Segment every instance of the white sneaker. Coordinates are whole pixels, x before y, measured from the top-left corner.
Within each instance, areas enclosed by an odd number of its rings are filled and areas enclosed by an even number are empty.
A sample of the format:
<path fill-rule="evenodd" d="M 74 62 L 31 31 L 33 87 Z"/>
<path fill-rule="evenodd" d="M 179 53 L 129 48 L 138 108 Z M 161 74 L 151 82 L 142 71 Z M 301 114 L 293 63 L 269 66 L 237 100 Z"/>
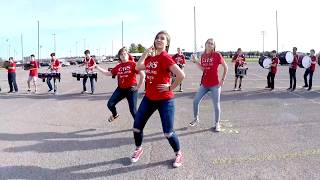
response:
<path fill-rule="evenodd" d="M 199 120 L 198 119 L 194 119 L 193 121 L 189 123 L 189 126 L 194 127 L 192 126 L 196 126 L 199 122 Z"/>
<path fill-rule="evenodd" d="M 217 124 L 216 122 L 215 129 L 216 132 L 220 132 L 221 130 L 221 126 L 219 122 Z"/>
<path fill-rule="evenodd" d="M 237 91 L 239 89 L 235 88 L 234 87 L 233 91 Z"/>

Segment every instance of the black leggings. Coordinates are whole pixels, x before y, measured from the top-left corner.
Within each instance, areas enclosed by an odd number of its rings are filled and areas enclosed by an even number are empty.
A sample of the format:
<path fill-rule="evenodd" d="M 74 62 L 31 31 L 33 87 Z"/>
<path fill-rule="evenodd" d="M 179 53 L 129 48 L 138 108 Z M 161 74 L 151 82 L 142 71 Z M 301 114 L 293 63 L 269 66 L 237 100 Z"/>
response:
<path fill-rule="evenodd" d="M 294 90 L 296 87 L 296 69 L 290 68 L 289 67 L 290 81 L 290 87 L 288 88 L 292 88 Z"/>

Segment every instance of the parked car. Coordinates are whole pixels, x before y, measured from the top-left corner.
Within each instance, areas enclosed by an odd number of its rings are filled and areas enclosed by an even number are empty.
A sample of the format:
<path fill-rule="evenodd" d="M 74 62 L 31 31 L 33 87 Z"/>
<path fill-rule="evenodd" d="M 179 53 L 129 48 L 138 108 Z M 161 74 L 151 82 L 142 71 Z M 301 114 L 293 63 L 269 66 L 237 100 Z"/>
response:
<path fill-rule="evenodd" d="M 40 62 L 40 66 L 50 66 L 50 63 L 48 62 Z"/>
<path fill-rule="evenodd" d="M 62 67 L 69 66 L 70 66 L 70 63 L 69 62 L 64 60 L 60 60 L 61 65 Z"/>
<path fill-rule="evenodd" d="M 72 60 L 69 61 L 70 65 L 76 65 L 77 64 L 76 61 Z"/>

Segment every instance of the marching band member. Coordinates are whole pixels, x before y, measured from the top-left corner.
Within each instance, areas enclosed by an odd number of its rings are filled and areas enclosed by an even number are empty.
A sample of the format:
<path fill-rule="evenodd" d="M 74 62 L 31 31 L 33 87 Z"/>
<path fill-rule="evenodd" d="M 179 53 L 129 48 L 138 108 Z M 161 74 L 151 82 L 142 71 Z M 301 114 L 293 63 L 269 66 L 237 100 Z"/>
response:
<path fill-rule="evenodd" d="M 58 73 L 61 66 L 61 63 L 60 62 L 56 57 L 55 53 L 52 53 L 50 54 L 51 58 L 51 62 L 49 68 L 50 72 L 53 73 Z M 54 77 L 48 76 L 47 79 L 47 84 L 49 88 L 48 92 L 52 92 L 50 91 L 54 90 L 54 94 L 57 94 L 57 84 L 56 80 L 58 80 Z M 53 81 L 54 87 L 52 88 L 51 80 L 53 77 Z"/>
<path fill-rule="evenodd" d="M 315 51 L 316 50 L 312 49 L 310 51 L 311 62 L 311 66 L 308 68 L 306 70 L 304 74 L 304 79 L 305 85 L 302 87 L 307 88 L 309 92 L 312 88 L 312 82 L 313 74 L 315 70 L 317 62 L 317 57 L 315 55 Z M 307 77 L 309 74 L 309 84 L 308 86 Z"/>
<path fill-rule="evenodd" d="M 35 90 L 35 94 L 37 91 L 37 86 L 36 82 L 38 77 L 38 74 L 39 62 L 35 60 L 35 55 L 33 54 L 30 56 L 30 60 L 29 64 L 33 67 L 30 70 L 28 80 L 27 79 L 28 90 L 26 91 L 30 92 L 31 90 L 30 83 L 32 80 Z"/>
<path fill-rule="evenodd" d="M 85 66 L 85 71 L 88 75 L 88 73 L 93 73 L 93 69 L 95 68 L 96 64 L 95 58 L 91 57 L 90 52 L 89 50 L 85 50 L 84 53 L 85 54 L 85 58 L 84 58 L 82 66 Z M 94 94 L 95 88 L 94 78 L 91 75 L 89 78 L 90 79 L 91 89 L 91 94 Z M 83 79 L 83 89 L 82 93 L 87 93 L 86 86 L 86 84 L 88 77 L 86 75 Z"/>
<path fill-rule="evenodd" d="M 267 81 L 267 87 L 265 88 L 270 88 L 270 91 L 273 91 L 274 89 L 274 80 L 277 70 L 277 66 L 279 62 L 279 59 L 278 59 L 276 50 L 274 50 L 271 52 L 272 58 L 272 62 L 269 73 L 268 72 Z"/>
<path fill-rule="evenodd" d="M 240 90 L 239 91 L 243 90 L 241 88 L 242 80 L 243 76 L 239 76 L 237 73 L 239 67 L 243 66 L 245 63 L 245 56 L 242 52 L 242 49 L 240 48 L 238 48 L 236 53 L 232 59 L 232 62 L 235 63 L 235 80 L 234 91 Z M 238 78 L 240 78 L 239 83 L 239 89 L 237 89 L 237 84 Z"/>
<path fill-rule="evenodd" d="M 183 71 L 184 68 L 186 63 L 185 57 L 182 52 L 180 48 L 177 48 L 177 54 L 175 54 L 172 58 L 181 69 Z M 180 83 L 179 88 L 179 92 L 183 92 L 182 87 L 182 83 Z M 172 79 L 172 81 L 175 81 L 175 77 L 173 74 Z"/>
<path fill-rule="evenodd" d="M 293 54 L 294 56 L 293 61 L 290 65 L 289 69 L 290 81 L 290 85 L 288 89 L 286 90 L 290 91 L 294 91 L 296 87 L 296 71 L 298 64 L 298 57 L 299 59 L 297 52 L 297 48 L 295 47 L 293 47 Z"/>
<path fill-rule="evenodd" d="M 9 87 L 10 89 L 8 93 L 11 93 L 18 92 L 18 87 L 16 81 L 16 63 L 13 58 L 14 57 L 10 57 L 9 60 L 9 66 L 7 68 L 8 75 L 8 79 Z"/>
<path fill-rule="evenodd" d="M 143 130 L 147 122 L 153 113 L 157 110 L 159 111 L 163 132 L 174 152 L 176 156 L 172 167 L 179 167 L 182 165 L 183 157 L 180 147 L 178 136 L 174 131 L 174 116 L 175 110 L 173 89 L 177 87 L 185 77 L 184 72 L 176 64 L 168 53 L 170 42 L 170 35 L 165 31 L 160 31 L 156 36 L 154 40 L 154 45 L 146 50 L 142 55 L 137 64 L 136 70 L 146 70 L 146 93 L 142 100 L 136 115 L 133 128 L 133 131 L 136 148 L 131 158 L 131 162 L 137 162 L 143 153 L 142 145 L 143 137 Z M 176 74 L 176 80 L 170 85 L 170 73 Z M 148 56 L 155 50 L 156 52 L 155 56 Z"/>
<path fill-rule="evenodd" d="M 112 114 L 108 119 L 109 123 L 115 120 L 119 117 L 119 115 L 116 109 L 116 104 L 118 104 L 122 99 L 126 98 L 129 106 L 130 112 L 134 120 L 137 109 L 137 103 L 138 91 L 143 83 L 144 81 L 145 75 L 143 71 L 138 71 L 135 69 L 136 65 L 136 62 L 129 59 L 129 55 L 127 49 L 124 47 L 119 50 L 118 55 L 121 62 L 115 66 L 111 71 L 106 70 L 96 65 L 96 68 L 108 76 L 117 76 L 118 86 L 108 101 L 107 106 L 112 113 Z M 137 85 L 136 74 L 140 74 L 140 79 Z"/>
<path fill-rule="evenodd" d="M 205 50 L 201 57 L 199 62 L 193 55 L 193 61 L 203 73 L 201 80 L 201 85 L 193 100 L 193 106 L 194 120 L 188 125 L 193 126 L 199 123 L 199 106 L 205 94 L 211 91 L 211 97 L 215 112 L 214 117 L 214 121 L 213 126 L 215 131 L 217 132 L 221 131 L 220 120 L 221 109 L 220 108 L 220 100 L 221 88 L 224 83 L 228 71 L 228 67 L 223 57 L 219 52 L 215 51 L 216 45 L 212 38 L 209 38 L 205 44 Z M 218 68 L 221 64 L 223 68 L 223 74 L 221 79 L 219 81 Z"/>

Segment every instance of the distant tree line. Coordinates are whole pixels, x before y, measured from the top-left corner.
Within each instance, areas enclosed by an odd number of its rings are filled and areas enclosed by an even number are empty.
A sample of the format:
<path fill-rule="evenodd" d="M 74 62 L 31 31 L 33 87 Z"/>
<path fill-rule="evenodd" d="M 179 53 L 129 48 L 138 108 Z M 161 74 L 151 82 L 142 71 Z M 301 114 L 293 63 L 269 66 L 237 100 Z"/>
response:
<path fill-rule="evenodd" d="M 243 52 L 245 56 L 245 57 L 250 58 L 256 58 L 260 57 L 263 53 L 262 52 L 256 51 L 251 51 L 247 52 Z M 219 52 L 223 55 L 221 56 L 228 58 L 232 58 L 236 53 L 236 51 L 231 51 L 225 52 L 221 51 Z M 263 54 L 267 54 L 267 52 L 266 52 Z"/>
<path fill-rule="evenodd" d="M 145 47 L 140 44 L 137 44 L 137 45 L 134 43 L 132 43 L 129 48 L 129 53 L 142 53 L 147 49 Z"/>

